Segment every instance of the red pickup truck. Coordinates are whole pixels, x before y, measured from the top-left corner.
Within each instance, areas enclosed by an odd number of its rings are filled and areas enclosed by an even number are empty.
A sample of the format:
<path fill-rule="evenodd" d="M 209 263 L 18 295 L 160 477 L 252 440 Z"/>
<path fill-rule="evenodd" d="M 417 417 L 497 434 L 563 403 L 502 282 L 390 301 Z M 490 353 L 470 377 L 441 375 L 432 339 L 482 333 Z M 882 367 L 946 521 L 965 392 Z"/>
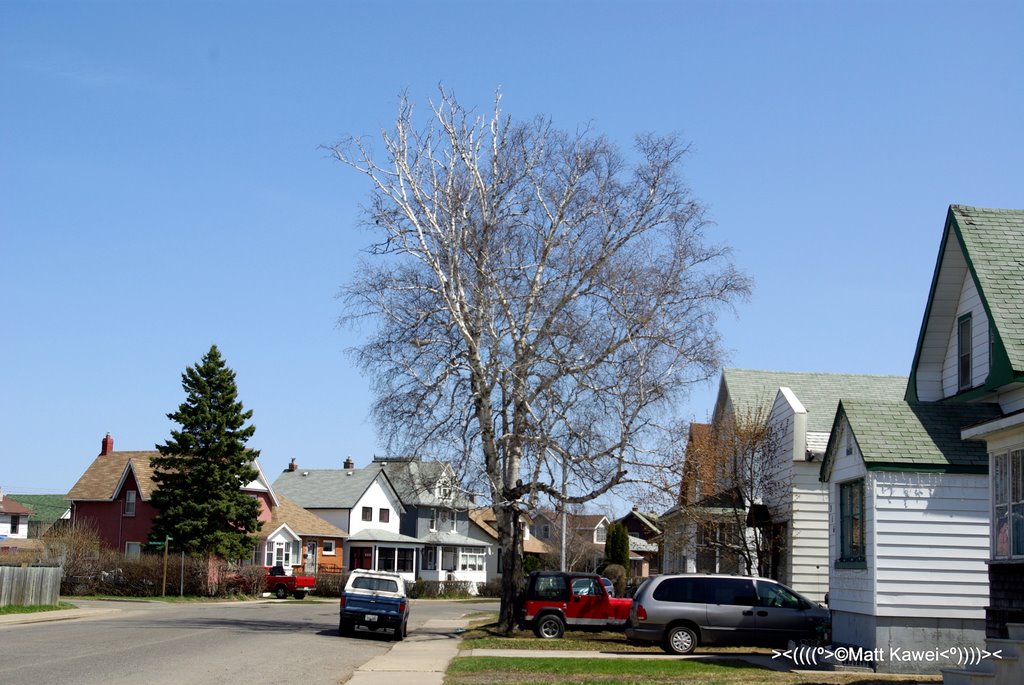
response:
<path fill-rule="evenodd" d="M 273 592 L 278 599 L 284 599 L 291 595 L 300 600 L 315 589 L 315 576 L 287 575 L 281 565 L 267 568 L 267 576 L 265 580 L 265 586 L 268 591 Z"/>
<path fill-rule="evenodd" d="M 628 598 L 616 598 L 609 595 L 599 576 L 594 574 L 549 572 L 540 571 L 530 574 L 525 590 L 519 599 L 517 610 L 518 622 L 521 628 L 531 628 L 539 638 L 561 638 L 567 628 L 578 630 L 623 630 L 628 620 L 632 600 Z"/>

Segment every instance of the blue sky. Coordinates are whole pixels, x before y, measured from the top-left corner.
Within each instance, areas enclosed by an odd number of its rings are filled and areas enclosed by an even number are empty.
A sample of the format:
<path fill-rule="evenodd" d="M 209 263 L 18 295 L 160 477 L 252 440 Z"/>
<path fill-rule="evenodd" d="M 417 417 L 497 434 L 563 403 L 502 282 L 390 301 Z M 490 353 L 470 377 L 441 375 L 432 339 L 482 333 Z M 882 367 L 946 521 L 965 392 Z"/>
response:
<path fill-rule="evenodd" d="M 734 246 L 736 263 L 755 279 L 755 295 L 721 320 L 731 367 L 904 375 L 909 369 L 948 203 L 1024 209 L 1021 3 L 863 2 L 446 2 L 318 3 L 2 2 L 0 6 L 0 486 L 8 492 L 65 492 L 83 471 L 109 430 L 118 449 L 152 449 L 172 428 L 166 416 L 183 398 L 179 375 L 215 342 L 237 373 L 241 400 L 252 410 L 264 468 L 274 475 L 294 456 L 303 467 L 336 467 L 350 454 L 361 465 L 382 448 L 368 419 L 370 388 L 345 352 L 360 332 L 337 329 L 338 292 L 370 237 L 356 226 L 368 183 L 317 149 L 350 134 L 372 134 L 393 120 L 400 91 L 423 103 L 442 81 L 464 102 L 486 109 L 499 85 L 506 111 L 520 118 L 544 112 L 564 129 L 587 125 L 625 146 L 636 132 L 677 132 L 694 145 L 685 176 L 716 222 L 712 237 Z M 715 390 L 709 385 L 679 407 L 684 416 L 707 417 Z"/>

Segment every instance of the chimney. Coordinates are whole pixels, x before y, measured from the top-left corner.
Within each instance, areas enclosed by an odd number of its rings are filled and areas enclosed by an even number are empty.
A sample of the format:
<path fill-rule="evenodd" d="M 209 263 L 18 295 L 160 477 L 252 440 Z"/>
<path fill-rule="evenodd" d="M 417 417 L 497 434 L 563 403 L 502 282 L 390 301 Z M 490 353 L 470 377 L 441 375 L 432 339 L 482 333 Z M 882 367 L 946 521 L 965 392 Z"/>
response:
<path fill-rule="evenodd" d="M 108 432 L 102 441 L 101 445 L 101 449 L 100 456 L 104 456 L 109 454 L 114 451 L 114 442 L 109 432 Z"/>
<path fill-rule="evenodd" d="M 293 457 L 288 465 L 286 472 L 293 472 L 297 470 L 297 466 L 296 459 L 297 458 Z"/>
<path fill-rule="evenodd" d="M 632 511 L 635 512 L 639 511 L 638 510 L 638 506 L 637 505 L 633 505 L 632 507 Z"/>
<path fill-rule="evenodd" d="M 354 462 L 349 455 L 343 463 L 343 468 L 347 470 L 354 469 Z"/>

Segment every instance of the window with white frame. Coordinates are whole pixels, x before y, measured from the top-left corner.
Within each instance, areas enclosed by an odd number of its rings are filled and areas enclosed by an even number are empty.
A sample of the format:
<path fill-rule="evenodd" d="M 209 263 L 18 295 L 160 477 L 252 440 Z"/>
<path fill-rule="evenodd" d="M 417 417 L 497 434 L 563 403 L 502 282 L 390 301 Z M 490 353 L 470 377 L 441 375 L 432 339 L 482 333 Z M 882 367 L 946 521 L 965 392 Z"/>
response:
<path fill-rule="evenodd" d="M 410 573 L 414 571 L 415 567 L 414 563 L 415 553 L 415 549 L 405 548 L 399 548 L 397 551 L 397 571 L 400 573 Z"/>
<path fill-rule="evenodd" d="M 124 509 L 124 516 L 128 517 L 132 517 L 136 515 L 136 491 L 132 490 L 128 490 L 125 494 Z"/>
<path fill-rule="evenodd" d="M 323 554 L 326 556 L 331 556 L 335 555 L 335 540 L 323 540 L 322 547 L 323 545 Z"/>
<path fill-rule="evenodd" d="M 464 571 L 484 571 L 485 556 L 483 548 L 467 547 L 462 547 L 460 550 L 459 570 Z"/>
<path fill-rule="evenodd" d="M 126 542 L 125 547 L 125 557 L 129 559 L 138 559 L 141 555 L 142 547 L 142 543 L 138 542 Z"/>
<path fill-rule="evenodd" d="M 422 566 L 423 570 L 433 571 L 437 570 L 436 553 L 436 547 L 427 547 L 423 549 L 422 558 Z"/>
<path fill-rule="evenodd" d="M 300 558 L 299 541 L 287 541 L 277 540 L 275 541 L 268 541 L 265 550 L 265 566 L 282 566 L 286 568 L 293 565 L 293 560 Z"/>
<path fill-rule="evenodd" d="M 435 508 L 431 508 L 430 515 L 429 530 L 433 532 L 433 531 L 437 531 L 438 519 L 438 510 Z"/>
<path fill-rule="evenodd" d="M 607 538 L 607 530 L 605 526 L 601 525 L 595 529 L 594 540 L 597 543 L 605 543 Z"/>
<path fill-rule="evenodd" d="M 446 477 L 438 481 L 435 491 L 437 497 L 444 501 L 451 500 L 453 493 L 453 486 L 451 480 Z"/>
<path fill-rule="evenodd" d="M 1024 448 L 993 456 L 992 493 L 993 508 L 992 525 L 992 543 L 993 559 L 1003 559 L 1024 557 Z"/>
<path fill-rule="evenodd" d="M 392 547 L 379 547 L 377 550 L 377 563 L 376 570 L 394 572 L 396 569 L 396 548 Z"/>

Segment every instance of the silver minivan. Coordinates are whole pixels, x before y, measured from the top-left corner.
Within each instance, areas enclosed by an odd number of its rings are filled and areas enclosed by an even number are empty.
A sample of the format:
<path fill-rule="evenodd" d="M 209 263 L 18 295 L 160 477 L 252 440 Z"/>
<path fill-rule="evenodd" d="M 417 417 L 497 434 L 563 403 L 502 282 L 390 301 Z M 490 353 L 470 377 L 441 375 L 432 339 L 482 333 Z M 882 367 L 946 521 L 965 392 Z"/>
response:
<path fill-rule="evenodd" d="M 753 577 L 716 575 L 686 574 L 654 576 L 645 581 L 635 592 L 626 631 L 627 638 L 634 641 L 658 642 L 667 653 L 688 654 L 701 644 L 721 644 L 759 646 L 784 646 L 790 641 L 826 639 L 831 617 L 828 610 L 773 580 Z"/>

